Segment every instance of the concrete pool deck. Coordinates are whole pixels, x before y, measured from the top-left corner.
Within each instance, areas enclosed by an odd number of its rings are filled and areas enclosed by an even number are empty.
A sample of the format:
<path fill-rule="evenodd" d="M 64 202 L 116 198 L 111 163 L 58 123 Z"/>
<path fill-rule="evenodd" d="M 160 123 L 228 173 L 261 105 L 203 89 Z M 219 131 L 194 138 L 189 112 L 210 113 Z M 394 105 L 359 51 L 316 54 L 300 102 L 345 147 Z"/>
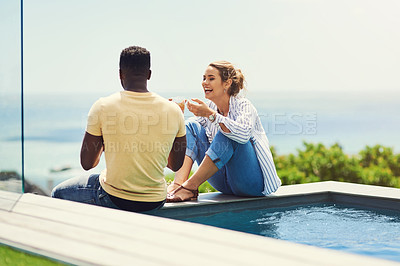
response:
<path fill-rule="evenodd" d="M 280 187 L 276 192 L 266 197 L 249 197 L 249 198 L 224 195 L 218 192 L 201 194 L 198 201 L 175 203 L 167 203 L 164 208 L 158 211 L 154 215 L 165 217 L 178 218 L 212 214 L 224 211 L 235 211 L 244 209 L 271 208 L 330 202 L 333 203 L 348 204 L 355 206 L 374 208 L 380 208 L 397 211 L 400 211 L 400 189 L 385 187 L 330 181 L 322 182 L 284 186 Z"/>
<path fill-rule="evenodd" d="M 0 243 L 69 263 L 81 265 L 261 265 L 350 265 L 354 264 L 365 265 L 400 265 L 396 262 L 293 243 L 285 241 L 166 218 L 151 215 L 134 213 L 110 209 L 30 194 L 22 194 L 0 191 Z M 234 210 L 240 208 L 255 208 L 260 205 L 270 207 L 288 206 L 330 201 L 377 208 L 382 208 L 400 211 L 400 189 L 335 182 L 325 182 L 285 186 L 281 187 L 275 194 L 261 198 L 242 198 L 222 195 L 218 193 L 201 194 L 197 202 L 190 202 L 167 204 L 155 214 L 163 216 L 175 217 L 198 214 L 209 214 L 223 210 Z"/>

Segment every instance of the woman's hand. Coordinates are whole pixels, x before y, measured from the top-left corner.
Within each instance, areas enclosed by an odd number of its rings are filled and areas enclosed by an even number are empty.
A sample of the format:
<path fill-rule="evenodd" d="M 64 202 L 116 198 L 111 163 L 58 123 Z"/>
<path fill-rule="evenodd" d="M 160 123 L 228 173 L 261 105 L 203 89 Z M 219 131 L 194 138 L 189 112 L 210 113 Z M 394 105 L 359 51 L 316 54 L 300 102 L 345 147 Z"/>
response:
<path fill-rule="evenodd" d="M 207 117 L 214 113 L 215 111 L 208 107 L 207 104 L 202 101 L 198 99 L 190 99 L 193 101 L 199 104 L 190 103 L 192 102 L 187 101 L 187 106 L 188 110 L 194 114 L 195 116 L 206 117 Z"/>
<path fill-rule="evenodd" d="M 183 100 L 179 102 L 174 101 L 175 100 L 172 98 L 167 99 L 170 101 L 173 101 L 178 105 L 182 111 L 183 114 L 184 112 L 185 107 L 186 99 Z"/>

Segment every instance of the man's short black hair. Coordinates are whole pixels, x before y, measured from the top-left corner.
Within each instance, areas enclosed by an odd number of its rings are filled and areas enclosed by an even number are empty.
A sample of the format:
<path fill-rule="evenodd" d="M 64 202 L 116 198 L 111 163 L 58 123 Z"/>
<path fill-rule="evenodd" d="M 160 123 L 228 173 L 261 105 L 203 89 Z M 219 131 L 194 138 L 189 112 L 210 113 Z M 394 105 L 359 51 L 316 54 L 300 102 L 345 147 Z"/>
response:
<path fill-rule="evenodd" d="M 129 72 L 135 74 L 147 74 L 150 69 L 150 53 L 147 49 L 137 46 L 132 46 L 125 49 L 121 52 L 120 59 L 120 69 L 123 71 Z"/>

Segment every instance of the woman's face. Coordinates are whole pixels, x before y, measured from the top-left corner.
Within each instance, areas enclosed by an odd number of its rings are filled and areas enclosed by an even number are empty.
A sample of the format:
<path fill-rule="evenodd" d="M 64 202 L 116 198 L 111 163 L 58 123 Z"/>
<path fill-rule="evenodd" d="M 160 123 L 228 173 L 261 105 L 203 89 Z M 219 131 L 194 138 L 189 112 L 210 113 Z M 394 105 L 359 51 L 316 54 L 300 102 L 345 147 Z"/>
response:
<path fill-rule="evenodd" d="M 217 69 L 211 66 L 208 66 L 203 77 L 202 85 L 205 93 L 205 98 L 211 100 L 216 99 L 222 97 L 226 94 L 227 86 L 227 82 L 223 82 Z"/>

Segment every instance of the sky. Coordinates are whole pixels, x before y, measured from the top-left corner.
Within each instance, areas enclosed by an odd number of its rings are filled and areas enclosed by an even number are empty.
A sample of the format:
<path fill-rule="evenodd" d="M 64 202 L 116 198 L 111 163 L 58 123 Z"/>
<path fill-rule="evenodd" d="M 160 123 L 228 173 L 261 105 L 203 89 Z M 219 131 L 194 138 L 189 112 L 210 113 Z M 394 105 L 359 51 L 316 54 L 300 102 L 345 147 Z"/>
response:
<path fill-rule="evenodd" d="M 305 114 L 309 111 L 318 112 L 318 136 L 326 139 L 313 139 L 331 144 L 338 139 L 352 153 L 357 152 L 366 144 L 380 143 L 398 147 L 398 101 L 400 94 L 400 0 L 207 0 L 195 1 L 173 0 L 148 0 L 144 1 L 122 0 L 23 0 L 23 56 L 25 107 L 74 105 L 87 101 L 87 110 L 95 99 L 121 90 L 118 72 L 119 54 L 125 48 L 132 45 L 142 46 L 151 51 L 153 72 L 148 89 L 164 96 L 204 97 L 201 86 L 202 75 L 208 64 L 217 60 L 227 60 L 241 68 L 246 78 L 248 94 L 252 100 L 261 94 L 269 98 L 259 97 L 258 111 L 265 104 L 269 109 L 261 113 L 269 124 L 279 124 L 268 115 L 283 111 L 287 115 Z M 0 122 L 6 116 L 7 120 L 18 122 L 20 118 L 20 53 L 21 47 L 20 0 L 0 0 L 0 106 L 9 111 L 6 115 L 0 112 Z M 310 137 L 305 134 L 276 136 L 268 132 L 272 145 L 276 145 L 279 152 L 286 152 L 284 144 L 294 150 L 294 144 Z M 34 120 L 30 120 L 25 108 L 25 130 L 27 134 L 35 130 L 43 130 Z M 44 94 L 69 95 L 51 103 L 45 101 L 53 96 L 40 98 Z M 329 124 L 338 117 L 346 118 L 342 124 Z M 76 120 L 84 125 L 86 121 L 86 112 Z M 77 95 L 76 103 L 70 103 L 71 95 Z M 21 128 L 10 125 L 15 132 L 19 133 Z M 350 136 L 341 127 L 352 129 Z M 17 162 L 21 157 L 18 151 L 14 156 Z M 379 101 L 368 101 L 380 97 Z M 52 134 L 47 128 L 45 133 Z M 324 95 L 329 92 L 329 99 Z"/>
<path fill-rule="evenodd" d="M 355 92 L 372 91 L 396 91 L 400 89 L 400 2 L 396 0 L 271 0 L 188 1 L 174 0 L 169 1 L 91 0 L 24 0 L 24 72 L 25 92 L 29 94 L 54 93 L 92 93 L 100 95 L 108 94 L 121 89 L 118 74 L 118 61 L 121 50 L 132 45 L 142 46 L 151 51 L 153 76 L 149 83 L 149 89 L 163 94 L 195 95 L 202 92 L 201 79 L 207 64 L 217 60 L 228 60 L 244 71 L 249 91 L 257 92 L 278 91 L 289 92 L 308 91 L 351 91 Z M 17 77 L 18 52 L 19 22 L 19 1 L 0 0 L 2 40 L 1 71 Z M 5 86 L 7 79 L 4 74 L 0 85 Z M 5 36 L 13 36 L 3 43 Z"/>

